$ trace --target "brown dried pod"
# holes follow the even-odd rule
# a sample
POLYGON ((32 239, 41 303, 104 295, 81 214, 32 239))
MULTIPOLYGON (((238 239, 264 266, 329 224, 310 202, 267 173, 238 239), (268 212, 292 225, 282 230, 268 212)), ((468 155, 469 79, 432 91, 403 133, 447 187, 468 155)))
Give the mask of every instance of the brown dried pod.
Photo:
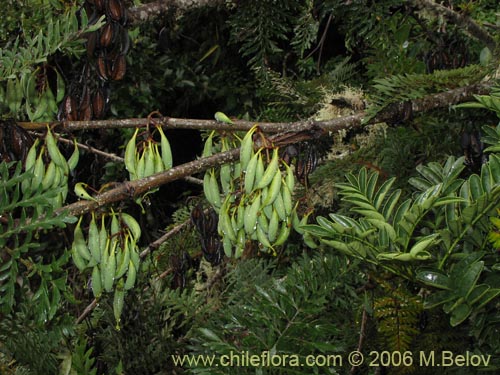
POLYGON ((93 58, 95 56, 96 52, 96 51, 99 47, 98 42, 98 31, 94 31, 88 35, 86 48, 87 50, 87 55, 89 58, 93 58))
POLYGON ((100 39, 99 37, 100 44, 103 48, 107 48, 108 47, 112 44, 113 40, 114 32, 113 22, 107 22, 100 30, 100 39))
POLYGON ((94 4, 97 12, 101 13, 101 15, 104 11, 105 7, 105 0, 94 0, 94 4))
POLYGON ((116 81, 119 80, 123 79, 124 76, 126 72, 126 61, 125 56, 121 55, 119 55, 114 61, 111 67, 111 79, 116 81))
POLYGON ((121 0, 107 0, 106 5, 106 14, 107 16, 115 21, 119 22, 121 21, 125 21, 126 14, 126 10, 121 0))
POLYGON ((96 89, 92 96, 92 105, 93 115, 95 119, 99 119, 103 117, 105 112, 105 106, 106 104, 104 95, 101 89, 96 89))
POLYGON ((90 91, 87 85, 84 85, 82 93, 80 100, 78 112, 78 119, 81 121, 88 121, 92 119, 92 111, 91 98, 90 91))
POLYGON ((57 117, 59 121, 73 121, 77 120, 78 114, 78 108, 76 100, 73 96, 68 94, 64 98, 60 105, 57 117))
POLYGON ((99 76, 102 80, 106 81, 109 79, 108 72, 108 66, 107 59, 102 55, 97 58, 96 66, 97 64, 97 71, 99 76))
POLYGON ((34 142, 30 134, 23 128, 17 125, 17 123, 12 119, 8 119, 6 120, 0 120, 0 161, 9 162, 15 160, 22 160, 24 162, 28 152, 34 142))

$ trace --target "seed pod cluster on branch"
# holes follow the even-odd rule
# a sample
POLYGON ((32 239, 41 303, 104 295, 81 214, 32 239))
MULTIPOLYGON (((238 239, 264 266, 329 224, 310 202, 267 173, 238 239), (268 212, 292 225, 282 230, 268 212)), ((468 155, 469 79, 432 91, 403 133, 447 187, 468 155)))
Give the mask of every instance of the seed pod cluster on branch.
POLYGON ((74 263, 81 272, 92 269, 91 275, 91 287, 95 298, 100 298, 103 292, 114 293, 113 307, 118 329, 126 291, 132 288, 135 284, 140 264, 139 248, 137 244, 141 235, 141 230, 137 221, 130 215, 126 213, 117 213, 112 211, 102 215, 99 224, 95 214, 91 213, 91 219, 88 229, 88 234, 86 239, 81 227, 83 216, 79 220, 75 228, 71 252, 74 263))
POLYGON ((11 120, 0 120, 0 162, 6 162, 6 163, 18 160, 24 161, 25 160, 29 150, 33 144, 33 140, 30 134, 23 128, 17 125, 14 120, 10 119, 11 120))
POLYGON ((39 139, 36 139, 26 156, 24 166, 26 171, 32 173, 32 178, 24 180, 20 186, 25 198, 29 198, 39 191, 43 192, 51 191, 55 194, 51 200, 53 208, 61 208, 66 199, 68 191, 68 178, 70 171, 74 170, 78 163, 79 157, 79 151, 76 143, 72 154, 67 161, 58 148, 56 140, 49 127, 44 142, 39 149, 39 139))
MULTIPOLYGON (((206 171, 204 177, 204 193, 206 198, 218 214, 218 232, 222 239, 225 256, 239 258, 245 249, 252 246, 252 242, 257 243, 260 251, 276 253, 275 249, 285 243, 289 236, 293 225, 300 231, 300 225, 306 223, 307 219, 299 220, 297 213, 297 204, 293 199, 295 177, 292 168, 279 157, 279 148, 269 144, 265 139, 264 146, 255 151, 254 134, 259 135, 258 126, 254 127, 248 131, 240 142, 235 138, 229 139, 227 135, 221 138, 220 151, 225 151, 235 147, 240 147, 240 162, 222 165, 219 172, 214 168, 206 171)), ((214 143, 214 131, 206 140, 202 156, 209 156, 218 150, 214 143)))
POLYGON ((218 232, 218 215, 212 207, 205 211, 200 203, 198 205, 193 208, 190 215, 191 221, 195 227, 200 237, 202 250, 204 258, 213 266, 219 265, 223 258, 222 242, 218 232))
POLYGON ((123 0, 86 0, 84 7, 86 13, 90 14, 89 23, 95 23, 104 15, 106 23, 99 29, 88 34, 86 46, 87 52, 87 61, 80 76, 69 84, 70 89, 59 106, 58 117, 60 121, 66 120, 71 121, 81 120, 85 121, 103 118, 109 105, 110 86, 109 82, 123 79, 126 72, 126 55, 130 46, 130 40, 126 26, 127 18, 127 11, 123 0))

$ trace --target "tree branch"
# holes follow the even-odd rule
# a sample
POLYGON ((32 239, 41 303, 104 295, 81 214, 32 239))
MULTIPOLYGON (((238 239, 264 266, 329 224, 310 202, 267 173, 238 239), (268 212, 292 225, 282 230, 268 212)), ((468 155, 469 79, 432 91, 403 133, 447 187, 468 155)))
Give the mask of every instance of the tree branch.
MULTIPOLYGON (((467 86, 435 94, 411 101, 413 112, 425 112, 435 109, 449 106, 473 99, 473 94, 487 94, 493 84, 486 82, 467 86)), ((260 129, 265 133, 275 133, 304 130, 310 128, 312 124, 325 131, 336 131, 360 126, 364 117, 366 116, 365 112, 360 112, 356 114, 325 121, 304 120, 296 122, 258 122, 260 129)), ((257 122, 239 120, 232 124, 221 123, 214 120, 189 119, 165 117, 161 119, 155 118, 154 122, 166 129, 218 130, 219 131, 248 131, 257 122)), ((133 118, 131 119, 114 119, 108 120, 51 122, 49 125, 61 132, 69 132, 77 130, 146 127, 149 120, 145 118, 133 118)), ((400 103, 388 108, 377 115, 367 124, 395 120, 404 112, 404 104, 400 103)), ((18 122, 17 124, 27 130, 37 130, 46 129, 47 123, 18 122)))
POLYGON ((466 15, 458 13, 442 5, 429 0, 411 0, 410 4, 414 6, 419 11, 430 14, 436 18, 441 17, 454 24, 462 28, 470 35, 485 44, 490 49, 492 53, 497 49, 497 44, 492 36, 472 19, 466 15))
MULTIPOLYGON (((70 215, 80 215, 96 209, 101 206, 126 199, 130 199, 143 194, 150 190, 173 181, 202 172, 209 168, 239 160, 239 149, 233 149, 228 151, 192 161, 175 167, 169 170, 137 180, 124 182, 112 189, 94 196, 95 201, 87 200, 81 200, 56 210, 58 214, 68 210, 70 215)), ((264 131, 275 131, 279 129, 284 130, 268 139, 278 146, 282 146, 316 138, 346 129, 361 128, 365 112, 360 113, 327 121, 314 121, 310 120, 291 123, 259 123, 259 127, 264 131)), ((486 93, 491 85, 486 83, 468 86, 428 96, 424 98, 411 101, 412 113, 426 112, 435 109, 449 106, 472 99, 474 94, 486 93)), ((223 124, 208 120, 193 120, 165 118, 160 124, 168 128, 172 127, 177 128, 194 125, 200 130, 206 128, 207 124, 211 128, 222 130, 247 130, 256 123, 240 121, 234 124, 223 124)), ((407 104, 400 103, 388 107, 372 119, 369 123, 388 122, 396 122, 406 115, 407 104)), ((128 127, 137 126, 139 122, 144 125, 148 120, 140 119, 142 121, 116 120, 109 120, 109 126, 113 123, 128 127)), ((76 129, 81 122, 68 122, 63 125, 66 130, 70 129, 74 123, 76 129)), ((102 123, 102 121, 84 122, 87 123, 102 123)))
POLYGON ((133 7, 128 10, 128 22, 133 25, 147 21, 153 18, 157 17, 166 12, 170 9, 174 8, 180 11, 185 11, 192 8, 207 6, 216 6, 225 2, 222 0, 159 0, 159 1, 148 3, 133 7))

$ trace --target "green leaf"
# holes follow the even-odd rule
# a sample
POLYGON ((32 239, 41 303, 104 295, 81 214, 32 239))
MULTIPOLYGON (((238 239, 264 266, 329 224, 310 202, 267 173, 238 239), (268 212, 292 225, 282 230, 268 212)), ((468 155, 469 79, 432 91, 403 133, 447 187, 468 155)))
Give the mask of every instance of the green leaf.
POLYGON ((452 286, 450 283, 450 278, 444 274, 436 271, 420 271, 416 277, 417 280, 429 286, 435 287, 441 289, 447 290, 451 290, 452 286))
POLYGON ((199 330, 203 336, 212 341, 218 342, 222 342, 222 340, 211 330, 207 328, 199 328, 199 330))
MULTIPOLYGON (((375 197, 374 198, 373 203, 374 207, 378 210, 380 210, 382 203, 383 203, 386 196, 389 192, 392 186, 395 181, 394 177, 385 181, 380 187, 377 192, 375 197)), ((384 215, 386 218, 385 214, 384 215)))
POLYGON ((453 277, 454 287, 455 292, 459 295, 464 297, 468 296, 473 289, 484 267, 484 262, 480 261, 472 264, 461 277, 453 277))
POLYGON ((450 319, 450 323, 452 327, 454 327, 460 324, 467 319, 467 317, 471 314, 472 310, 471 306, 464 302, 465 303, 462 303, 452 311, 450 319))
POLYGON ((454 295, 449 291, 444 290, 432 294, 426 297, 425 301, 424 302, 424 308, 427 309, 431 309, 445 303, 447 303, 456 299, 456 296, 454 295))

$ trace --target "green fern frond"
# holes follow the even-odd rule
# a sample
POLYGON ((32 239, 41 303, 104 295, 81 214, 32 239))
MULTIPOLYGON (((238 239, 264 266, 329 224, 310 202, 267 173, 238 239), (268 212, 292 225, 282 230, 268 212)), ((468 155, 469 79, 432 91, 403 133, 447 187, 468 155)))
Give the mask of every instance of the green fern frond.
POLYGON ((430 74, 413 74, 397 75, 386 78, 375 79, 373 87, 374 91, 370 97, 371 103, 367 110, 366 117, 362 120, 366 123, 381 111, 392 104, 420 98, 430 94, 465 86, 480 81, 488 72, 485 68, 478 65, 471 65, 466 67, 452 70, 437 70, 430 74))
POLYGON ((401 285, 395 287, 391 285, 386 281, 379 281, 384 293, 384 295, 375 299, 373 308, 374 316, 377 320, 377 328, 382 340, 385 350, 403 352, 409 350, 413 341, 419 333, 417 326, 418 321, 423 309, 423 304, 420 298, 412 294, 401 285))
POLYGON ((33 196, 29 188, 21 195, 21 184, 25 181, 31 181, 32 173, 22 171, 22 162, 7 163, 3 162, 0 165, 0 214, 5 220, 0 227, 0 248, 5 249, 5 255, 0 267, 0 312, 9 313, 15 304, 14 295, 19 286, 16 278, 20 275, 24 275, 24 288, 29 287, 28 278, 36 276, 42 277, 36 282, 37 286, 33 291, 33 299, 39 301, 38 307, 40 314, 38 318, 43 321, 53 318, 60 299, 60 292, 65 290, 65 278, 57 279, 56 274, 65 274, 61 267, 68 261, 69 253, 65 253, 57 259, 32 258, 31 253, 45 246, 35 237, 41 230, 51 230, 55 228, 63 228, 75 219, 64 214, 54 215, 51 200, 60 192, 56 189, 43 192, 37 190, 33 196), (47 260, 51 263, 50 269, 47 268, 47 260), (26 200, 25 196, 32 196, 26 200))

